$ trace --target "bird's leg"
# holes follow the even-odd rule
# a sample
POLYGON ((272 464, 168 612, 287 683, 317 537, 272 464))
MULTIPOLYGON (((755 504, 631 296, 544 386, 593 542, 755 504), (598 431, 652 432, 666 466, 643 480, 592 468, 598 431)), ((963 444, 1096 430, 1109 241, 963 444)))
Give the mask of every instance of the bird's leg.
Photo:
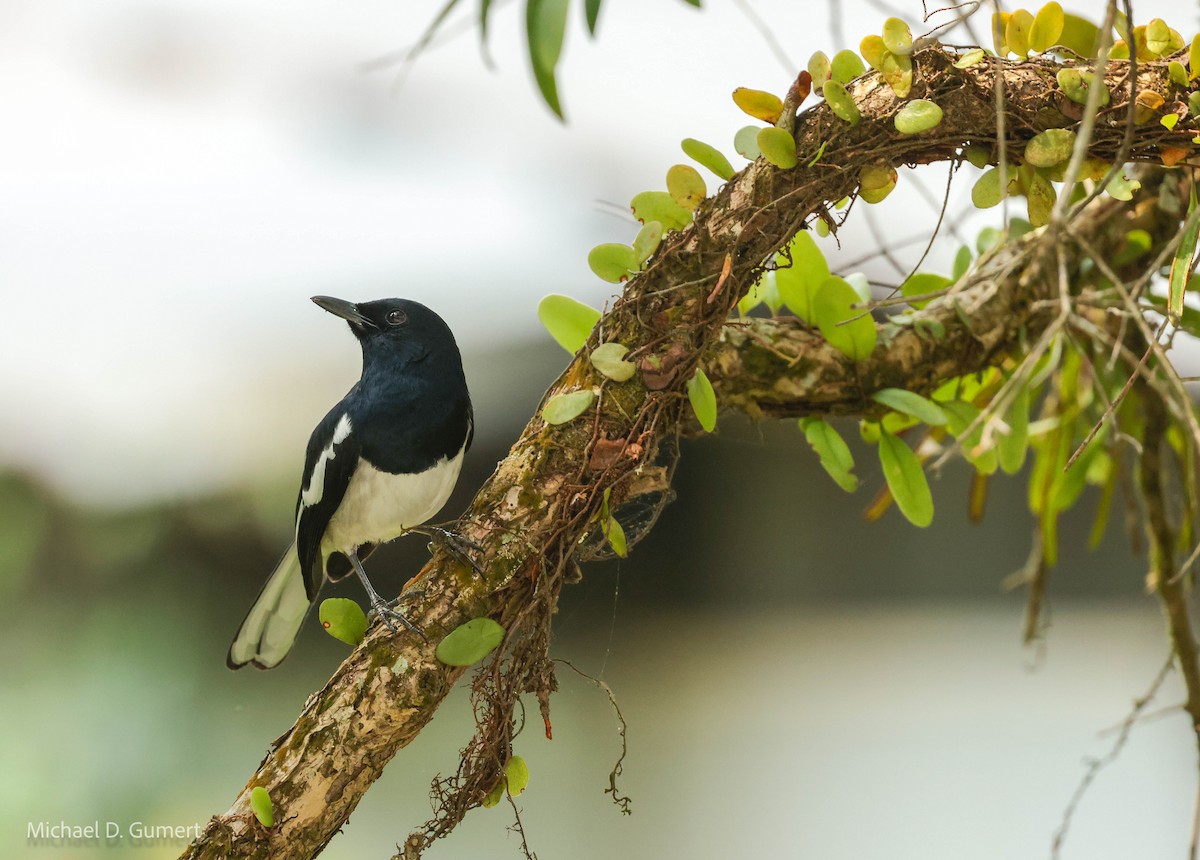
POLYGON ((393 623, 393 619, 398 621, 410 631, 425 639, 424 633, 401 613, 392 608, 378 593, 368 579, 356 551, 347 555, 356 574, 360 580, 368 596, 371 606, 371 613, 379 617, 394 634, 399 632, 393 623))
POLYGON ((440 547, 448 552, 452 557, 468 566, 482 579, 486 579, 484 570, 472 555, 472 552, 480 555, 484 552, 483 548, 465 536, 446 528, 439 526, 427 526, 422 528, 415 528, 410 530, 427 536, 430 540, 430 550, 440 547))

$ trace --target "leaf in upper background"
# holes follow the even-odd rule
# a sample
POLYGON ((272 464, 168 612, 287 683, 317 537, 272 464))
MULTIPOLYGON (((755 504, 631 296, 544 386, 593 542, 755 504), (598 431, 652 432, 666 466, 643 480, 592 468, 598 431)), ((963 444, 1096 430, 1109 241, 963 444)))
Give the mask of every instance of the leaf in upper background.
POLYGON ((830 277, 818 288, 813 299, 813 312, 816 324, 829 344, 856 362, 864 361, 875 348, 878 334, 871 313, 855 307, 861 300, 857 292, 844 278, 830 277))
POLYGON ((884 477, 895 501, 903 515, 917 527, 926 527, 931 524, 934 511, 930 488, 919 459, 903 440, 889 432, 883 431, 879 441, 879 455, 884 477))
POLYGON ((1039 10, 1029 31, 1029 46, 1031 50, 1041 53, 1057 44, 1065 25, 1065 17, 1063 9, 1059 3, 1052 0, 1039 10))
MULTIPOLYGON (((599 10, 600 11, 602 0, 585 0, 585 14, 587 26, 590 34, 595 37, 597 27, 599 10)), ((490 0, 484 0, 485 6, 490 0)))
POLYGON ((715 393, 710 381, 702 369, 697 368, 694 374, 687 384, 687 392, 690 403, 698 421, 703 429, 707 432, 713 432, 717 422, 717 405, 715 393))
POLYGON ((781 253, 777 257, 776 283, 783 302, 792 312, 809 324, 816 324, 812 308, 813 298, 817 290, 831 275, 826 259, 808 230, 800 230, 788 245, 788 255, 781 253), (786 263, 790 254, 791 264, 786 263))
POLYGON ((914 392, 898 388, 885 388, 877 391, 872 395, 872 399, 890 409, 910 416, 932 426, 946 425, 948 419, 946 413, 936 404, 927 398, 914 392))
POLYGON ((555 74, 557 64, 561 54, 567 18, 568 0, 527 0, 526 11, 526 29, 530 60, 536 82, 545 102, 560 119, 564 118, 559 99, 555 74))
POLYGON ((848 446, 836 429, 823 420, 815 418, 805 418, 799 422, 808 443, 818 455, 821 465, 835 482, 846 492, 854 492, 858 486, 858 478, 852 474, 854 463, 852 454, 848 446))
POLYGON ((572 355, 582 347, 601 316, 599 311, 568 296, 556 294, 551 294, 542 299, 538 307, 538 316, 543 325, 557 342, 572 355))

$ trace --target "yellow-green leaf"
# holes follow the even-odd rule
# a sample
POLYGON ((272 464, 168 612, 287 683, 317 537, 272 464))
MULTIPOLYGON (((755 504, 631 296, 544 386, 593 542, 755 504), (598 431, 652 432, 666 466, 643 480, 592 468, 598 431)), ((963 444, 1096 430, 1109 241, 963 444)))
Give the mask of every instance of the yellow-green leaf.
POLYGON ((601 345, 591 352, 589 358, 592 365, 602 374, 613 381, 620 382, 628 381, 634 374, 637 367, 631 362, 624 360, 629 348, 618 342, 609 342, 601 345))
POLYGON ((779 120, 783 107, 782 99, 770 93, 764 91, 742 87, 733 90, 732 96, 735 103, 743 112, 755 118, 768 123, 774 123, 779 120))
POLYGON ((994 12, 991 19, 994 51, 1000 57, 1006 57, 1010 50, 1006 38, 1008 25, 1011 19, 1011 14, 1007 12, 994 12))
POLYGON ((1022 387, 1004 415, 1004 421, 1008 426, 1010 432, 998 434, 997 443, 1000 467, 1006 474, 1013 475, 1020 471, 1025 461, 1028 447, 1028 432, 1030 401, 1030 393, 1027 387, 1022 387))
POLYGON ((595 396, 591 388, 555 395, 548 400, 542 411, 542 416, 546 423, 552 425, 558 425, 570 422, 587 410, 591 406, 595 396))
POLYGON ((1054 207, 1056 200, 1055 191, 1050 181, 1035 172, 1030 179, 1026 193, 1028 214, 1030 223, 1035 227, 1043 226, 1049 222, 1050 215, 1054 207))
POLYGON ((843 49, 835 54, 831 61, 830 78, 844 84, 864 74, 866 68, 858 54, 848 49, 843 49))
POLYGON ((527 788, 529 781, 529 769, 523 757, 514 754, 505 766, 505 779, 509 795, 516 798, 527 788))
MULTIPOLYGON (((1091 87, 1095 85, 1095 77, 1093 72, 1072 68, 1065 68, 1059 70, 1056 76, 1057 81, 1064 94, 1073 101, 1081 105, 1087 103, 1091 87)), ((1099 105, 1104 106, 1108 104, 1111 98, 1110 93, 1103 81, 1098 84, 1102 90, 1100 97, 1099 105)))
POLYGON ((1200 33, 1194 36, 1189 49, 1189 80, 1193 80, 1200 76, 1200 33))
POLYGON ((901 19, 894 17, 890 17, 884 23, 882 33, 882 40, 887 50, 894 54, 901 55, 908 55, 912 53, 913 47, 913 41, 911 31, 907 23, 901 19))
POLYGON ((623 528, 615 518, 610 515, 602 522, 602 529, 607 542, 617 556, 621 558, 628 558, 628 544, 623 528))
MULTIPOLYGON (((906 297, 927 295, 944 289, 952 284, 953 280, 934 273, 915 273, 905 280, 901 286, 901 293, 906 297)), ((926 306, 932 299, 918 300, 914 301, 910 299, 909 304, 916 309, 920 309, 926 306)), ((966 265, 970 263, 970 249, 965 249, 967 254, 966 265)), ((960 255, 964 249, 960 249, 960 255)))
POLYGON ((368 627, 368 621, 363 611, 356 601, 345 598, 329 598, 322 601, 318 611, 320 622, 327 633, 335 638, 352 646, 357 646, 362 640, 368 627))
POLYGON ((865 360, 875 348, 878 334, 871 314, 857 307, 861 300, 856 290, 844 279, 837 277, 830 277, 819 287, 813 299, 813 312, 816 323, 827 342, 848 357, 857 362, 865 360))
POLYGON ((644 191, 634 196, 630 205, 634 217, 643 224, 653 221, 659 221, 665 230, 680 230, 692 222, 692 213, 678 204, 669 193, 660 191, 644 191))
POLYGON ((1168 76, 1171 81, 1177 85, 1185 87, 1188 85, 1188 74, 1186 69, 1183 64, 1172 59, 1168 64, 1168 76))
POLYGON ((635 238, 632 247, 634 254, 635 265, 640 267, 650 258, 661 242, 665 230, 659 221, 648 221, 642 227, 635 238))
MULTIPOLYGON (((1200 218, 1184 233, 1175 253, 1169 276, 1168 309, 1168 317, 1172 325, 1178 327, 1181 321, 1183 310, 1185 288, 1191 272, 1200 233, 1200 218)), ((1197 204, 1196 192, 1193 187, 1188 211, 1189 217, 1195 211, 1197 204)))
POLYGON ((262 786, 256 786, 251 790, 250 801, 250 806, 259 822, 265 827, 272 827, 274 823, 274 816, 273 803, 267 790, 262 786))
POLYGON ((791 134, 784 129, 772 126, 759 130, 757 137, 757 144, 764 158, 776 167, 783 169, 789 169, 795 167, 798 163, 795 140, 791 134))
POLYGON ((490 618, 480 617, 466 622, 453 630, 438 644, 435 654, 439 661, 448 666, 470 666, 482 660, 496 648, 503 641, 505 630, 500 624, 490 618))
POLYGON ((552 294, 543 298, 539 304, 537 313, 541 322, 556 341, 569 353, 574 354, 582 347, 601 316, 599 311, 568 296, 556 294, 552 294))
POLYGON ((824 90, 825 99, 833 113, 841 119, 847 122, 852 126, 857 124, 861 120, 861 115, 853 98, 848 92, 843 83, 831 80, 826 83, 824 90))
POLYGON ((1019 9, 1010 14, 1005 34, 1005 40, 1010 51, 1022 58, 1026 57, 1029 51, 1029 34, 1035 20, 1032 14, 1024 9, 1019 9))
POLYGON ((983 49, 979 48, 967 50, 953 65, 959 69, 965 69, 977 64, 984 59, 985 53, 983 49))
POLYGON ((878 35, 871 34, 863 38, 860 44, 860 52, 865 61, 874 69, 881 70, 884 57, 889 52, 882 38, 878 35))
POLYGON ((924 99, 915 99, 906 103, 895 116, 894 123, 897 130, 904 134, 916 134, 933 129, 941 123, 943 116, 943 111, 937 104, 932 101, 924 99))
POLYGON ((688 156, 711 171, 721 179, 727 181, 733 177, 735 172, 727 157, 714 147, 708 144, 693 138, 685 138, 681 143, 681 147, 688 156))
POLYGON ((498 805, 504 794, 505 788, 505 779, 502 777, 480 803, 485 808, 492 808, 498 805))
POLYGON ((1171 29, 1162 18, 1154 18, 1146 25, 1145 36, 1147 49, 1155 56, 1161 56, 1169 52, 1171 47, 1171 29))
POLYGON ((818 455, 821 465, 835 482, 846 492, 854 492, 858 486, 858 479, 852 472, 854 465, 852 453, 841 435, 828 422, 815 418, 806 418, 799 422, 808 443, 818 455))
POLYGON ((882 431, 879 442, 879 455, 884 477, 900 511, 910 522, 919 527, 926 527, 931 524, 934 512, 932 498, 927 479, 918 458, 903 440, 888 431, 882 431))
POLYGON ((816 51, 809 59, 807 68, 812 79, 811 86, 814 91, 821 91, 825 84, 831 77, 831 62, 827 54, 821 51, 816 51))
POLYGON ((687 394, 694 413, 702 428, 707 432, 714 432, 717 421, 717 405, 715 393, 711 383, 702 369, 697 368, 694 375, 690 378, 687 384, 687 394))
POLYGON ((1160 118, 1160 124, 1169 130, 1173 130, 1179 120, 1179 114, 1175 113, 1169 113, 1160 118))
POLYGON ((587 262, 593 273, 603 280, 610 283, 619 283, 627 278, 631 270, 635 269, 637 265, 634 249, 630 246, 618 243, 605 243, 592 248, 588 255, 587 262))
POLYGON ((673 200, 686 210, 695 211, 707 195, 707 189, 703 179, 696 169, 688 165, 678 164, 670 167, 665 178, 668 191, 673 200))
POLYGON ((1055 128, 1043 131, 1036 135, 1026 144, 1024 158, 1027 163, 1037 167, 1049 168, 1066 161, 1070 158, 1076 139, 1076 134, 1072 130, 1055 128))
POLYGON ((865 202, 873 204, 878 203, 887 197, 896 186, 898 175, 894 167, 886 164, 882 165, 868 165, 860 170, 860 196, 865 202))
POLYGON ((781 254, 777 257, 776 284, 784 304, 801 319, 810 324, 815 324, 815 317, 812 310, 815 293, 831 274, 826 259, 808 230, 800 230, 787 246, 792 265, 787 265, 787 255, 781 254))
POLYGON ((1045 51, 1057 44, 1064 27, 1065 21, 1064 11, 1059 3, 1052 0, 1039 10, 1029 31, 1029 46, 1032 50, 1040 53, 1045 51))
POLYGON ((896 54, 889 51, 883 56, 880 73, 898 98, 907 98, 911 90, 913 77, 911 56, 896 54))
POLYGON ((945 425, 949 419, 937 404, 922 395, 901 388, 885 388, 877 391, 871 396, 873 400, 893 410, 913 417, 931 426, 945 425))
POLYGON ((761 154, 757 141, 757 135, 761 129, 757 126, 744 126, 735 134, 734 141, 735 150, 744 157, 752 161, 758 158, 761 154))

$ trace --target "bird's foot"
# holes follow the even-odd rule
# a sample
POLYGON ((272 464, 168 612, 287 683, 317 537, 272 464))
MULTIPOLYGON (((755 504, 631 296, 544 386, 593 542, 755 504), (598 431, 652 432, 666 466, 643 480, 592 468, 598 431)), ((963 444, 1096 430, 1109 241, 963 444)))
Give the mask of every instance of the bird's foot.
POLYGON ((468 538, 456 532, 440 527, 430 527, 427 533, 430 539, 430 551, 439 547, 446 550, 452 557, 468 566, 482 579, 486 579, 484 570, 476 560, 475 555, 481 555, 485 552, 482 547, 468 538))
MULTIPOLYGON (((400 612, 376 594, 371 596, 371 608, 367 618, 377 618, 383 621, 393 634, 399 634, 399 630, 394 622, 398 621, 402 626, 422 639, 428 641, 426 636, 420 628, 411 622, 400 612)), ((395 601, 399 603, 403 596, 395 601)))

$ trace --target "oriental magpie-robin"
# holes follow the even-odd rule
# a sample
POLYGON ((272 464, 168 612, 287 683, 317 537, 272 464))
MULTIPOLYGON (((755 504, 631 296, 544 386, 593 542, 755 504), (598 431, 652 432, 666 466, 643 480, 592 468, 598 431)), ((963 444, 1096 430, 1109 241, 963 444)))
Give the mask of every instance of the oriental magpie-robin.
POLYGON ((412 300, 386 299, 358 304, 319 295, 311 300, 327 311, 346 320, 362 348, 363 366, 360 382, 319 422, 309 441, 295 520, 295 539, 266 582, 229 649, 227 665, 234 670, 248 664, 264 669, 276 666, 289 653, 307 613, 326 580, 339 580, 354 571, 362 581, 375 612, 390 625, 393 618, 417 630, 376 593, 360 563, 377 545, 414 530, 438 512, 451 493, 473 436, 473 413, 458 348, 449 327, 435 312, 412 300))

